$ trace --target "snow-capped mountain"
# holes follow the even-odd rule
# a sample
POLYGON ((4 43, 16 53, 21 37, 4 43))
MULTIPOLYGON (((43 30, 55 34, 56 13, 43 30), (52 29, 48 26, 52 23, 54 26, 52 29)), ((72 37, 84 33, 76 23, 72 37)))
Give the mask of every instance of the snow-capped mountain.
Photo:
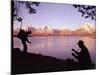
POLYGON ((41 32, 46 33, 53 33, 53 28, 49 27, 50 26, 46 26, 42 28, 41 27, 41 32))
POLYGON ((66 28, 62 28, 60 31, 60 35, 72 35, 72 31, 66 28))
MULTIPOLYGON (((36 35, 77 35, 81 36, 82 34, 82 36, 89 35, 96 35, 96 30, 94 25, 90 23, 86 23, 82 25, 77 29, 73 31, 74 30, 69 30, 69 29, 65 27, 60 29, 53 29, 53 28, 49 26, 45 26, 41 28, 35 29, 37 28, 32 27, 28 27, 28 29, 27 30, 32 32, 31 36, 32 34, 33 36, 36 35)), ((13 35, 15 35, 20 31, 18 29, 13 31, 13 35)))
POLYGON ((37 29, 36 33, 40 35, 49 35, 53 34, 53 28, 52 28, 48 26, 44 26, 44 27, 37 29))
POLYGON ((95 35, 95 26, 94 25, 89 23, 86 23, 82 25, 81 24, 80 28, 76 29, 74 32, 75 34, 80 35, 95 35))

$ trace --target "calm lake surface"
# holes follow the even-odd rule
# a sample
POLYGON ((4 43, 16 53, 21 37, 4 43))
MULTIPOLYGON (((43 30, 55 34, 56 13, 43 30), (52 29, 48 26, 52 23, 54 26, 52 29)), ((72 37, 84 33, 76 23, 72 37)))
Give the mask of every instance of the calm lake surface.
MULTIPOLYGON (((76 61, 74 57, 73 58, 71 49, 73 48, 75 49, 79 49, 79 48, 77 44, 79 40, 83 40, 90 53, 91 57, 93 63, 95 63, 96 53, 96 41, 95 37, 85 36, 86 37, 80 36, 36 36, 34 37, 29 37, 29 39, 32 43, 33 44, 28 44, 27 42, 28 48, 28 52, 31 53, 42 54, 42 55, 55 57, 59 59, 64 59, 64 60, 68 58, 71 58, 75 60, 76 61)), ((23 47, 21 42, 18 38, 14 37, 13 40, 14 44, 14 48, 18 47, 19 48, 22 50, 23 50, 23 47)))

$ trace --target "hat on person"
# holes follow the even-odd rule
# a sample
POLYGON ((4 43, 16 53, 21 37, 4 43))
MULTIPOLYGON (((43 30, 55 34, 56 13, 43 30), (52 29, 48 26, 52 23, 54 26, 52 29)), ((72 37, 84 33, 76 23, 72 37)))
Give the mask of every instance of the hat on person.
POLYGON ((84 45, 83 44, 85 43, 81 40, 79 40, 78 44, 84 45))

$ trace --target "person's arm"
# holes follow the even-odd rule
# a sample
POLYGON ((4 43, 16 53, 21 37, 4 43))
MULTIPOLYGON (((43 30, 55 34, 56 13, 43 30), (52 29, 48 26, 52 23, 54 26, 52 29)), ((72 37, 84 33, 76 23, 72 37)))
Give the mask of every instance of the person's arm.
POLYGON ((28 37, 26 41, 29 43, 31 43, 28 39, 28 37))
POLYGON ((72 51, 74 51, 78 56, 79 54, 79 52, 75 51, 77 50, 72 49, 72 51))
POLYGON ((73 52, 72 55, 73 56, 77 59, 79 59, 78 55, 77 57, 73 52))
POLYGON ((28 35, 26 41, 29 43, 31 43, 28 39, 28 35))
POLYGON ((28 43, 32 43, 28 40, 28 33, 26 33, 26 40, 28 43))

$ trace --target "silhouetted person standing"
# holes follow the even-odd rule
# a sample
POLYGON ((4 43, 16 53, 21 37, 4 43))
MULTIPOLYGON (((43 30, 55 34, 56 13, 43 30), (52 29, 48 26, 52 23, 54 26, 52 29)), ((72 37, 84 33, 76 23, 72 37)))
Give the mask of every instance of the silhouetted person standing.
POLYGON ((28 35, 31 34, 31 31, 26 31, 21 29, 17 36, 17 37, 21 39, 23 46, 23 52, 26 53, 27 53, 27 46, 26 42, 31 43, 28 39, 28 35))
POLYGON ((76 56, 73 52, 72 54, 77 60, 78 58, 79 63, 81 67, 81 68, 85 69, 86 68, 90 68, 91 64, 92 64, 90 55, 88 50, 84 44, 85 43, 81 40, 79 40, 78 45, 80 47, 81 51, 79 52, 75 51, 77 50, 72 49, 72 52, 73 50, 76 54, 76 56))

